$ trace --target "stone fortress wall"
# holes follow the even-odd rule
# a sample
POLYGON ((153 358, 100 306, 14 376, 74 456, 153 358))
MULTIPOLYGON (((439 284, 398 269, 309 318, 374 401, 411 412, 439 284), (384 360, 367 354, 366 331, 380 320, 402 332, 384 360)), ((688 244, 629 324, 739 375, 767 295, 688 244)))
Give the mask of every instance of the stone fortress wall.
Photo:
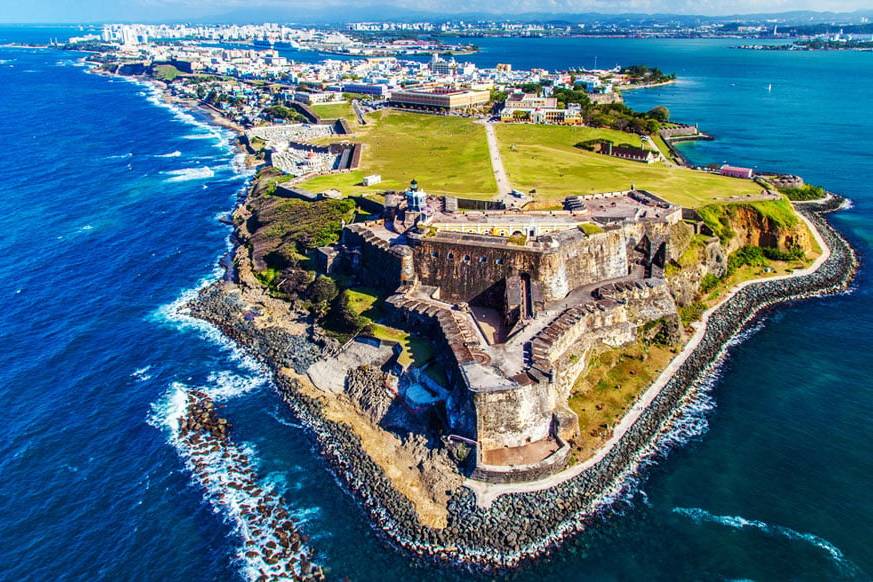
POLYGON ((447 375, 452 386, 445 407, 448 432, 477 442, 474 478, 504 482, 531 480, 563 468, 569 455, 569 441, 578 437, 578 419, 567 403, 577 378, 585 369, 590 351, 598 345, 618 347, 636 340, 642 325, 658 319, 677 321, 676 306, 662 277, 670 228, 680 214, 669 209, 665 216, 605 223, 602 232, 587 234, 577 227, 520 241, 493 235, 415 228, 396 233, 397 222, 349 224, 342 233, 346 259, 352 263, 362 283, 392 293, 385 304, 403 324, 420 330, 426 325, 443 341, 455 364, 447 375), (512 346, 488 346, 468 305, 479 303, 492 309, 503 298, 505 311, 518 309, 516 294, 536 303, 512 333, 535 325, 512 346), (505 357, 514 359, 507 367, 505 357))
POLYGON ((557 234, 540 237, 536 243, 517 245, 494 236, 462 234, 442 232, 435 235, 411 237, 410 245, 413 249, 416 274, 422 284, 439 287, 441 296, 445 301, 470 302, 499 282, 517 273, 526 273, 541 288, 544 301, 554 301, 564 298, 572 289, 627 275, 627 243, 622 229, 614 229, 594 235, 587 235, 580 230, 576 229, 557 234))

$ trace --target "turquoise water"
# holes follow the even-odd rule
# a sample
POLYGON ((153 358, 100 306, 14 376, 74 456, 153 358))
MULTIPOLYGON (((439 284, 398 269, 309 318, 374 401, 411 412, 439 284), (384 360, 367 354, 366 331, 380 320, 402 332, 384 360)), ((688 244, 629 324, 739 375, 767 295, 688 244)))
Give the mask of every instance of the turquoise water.
MULTIPOLYGON (((227 247, 228 229, 217 220, 233 206, 245 182, 224 134, 158 104, 144 86, 86 74, 72 55, 59 52, 0 49, 0 131, 8 143, 0 162, 0 188, 5 210, 0 216, 0 308, 2 312, 0 370, 0 579, 238 579, 243 566, 235 557, 243 544, 232 523, 205 501, 168 436, 166 423, 171 396, 182 386, 200 386, 216 395, 234 426, 235 439, 251 450, 261 476, 286 498, 330 574, 358 580, 444 579, 455 576, 418 567, 379 541, 351 499, 341 491, 258 368, 207 329, 174 315, 173 303, 216 273, 215 263, 227 247)), ((868 493, 873 485, 873 384, 870 361, 873 321, 869 276, 863 268, 852 294, 781 307, 732 347, 668 457, 647 469, 635 496, 620 503, 613 515, 566 546, 557 556, 520 571, 519 579, 868 579, 873 572, 873 506, 868 493)), ((870 249, 871 197, 867 187, 873 161, 866 139, 873 133, 873 55, 861 53, 752 53, 733 50, 719 41, 676 41, 508 39, 483 41, 478 63, 511 62, 516 66, 590 64, 645 62, 680 74, 680 84, 627 95, 632 106, 667 105, 677 119, 696 122, 719 139, 685 149, 696 162, 727 161, 795 172, 852 198, 855 207, 834 219, 866 259, 870 249)), ((0 42, 70 35, 71 31, 0 29, 0 42)))

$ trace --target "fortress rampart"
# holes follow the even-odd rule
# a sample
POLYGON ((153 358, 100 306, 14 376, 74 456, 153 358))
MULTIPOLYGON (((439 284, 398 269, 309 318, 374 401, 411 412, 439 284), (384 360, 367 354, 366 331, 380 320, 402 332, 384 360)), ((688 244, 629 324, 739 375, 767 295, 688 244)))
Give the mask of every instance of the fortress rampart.
MULTIPOLYGON (((433 228, 420 218, 431 212, 422 193, 413 187, 405 207, 395 201, 383 221, 348 225, 343 231, 343 254, 362 284, 392 293, 385 303, 394 318, 407 328, 426 329, 442 340, 453 365, 446 367, 449 395, 443 404, 447 431, 476 443, 474 477, 501 482, 534 479, 564 467, 572 441, 578 438, 578 418, 567 404, 575 383, 585 368, 591 350, 599 345, 618 347, 635 341, 649 321, 677 318, 675 304, 663 279, 670 228, 680 216, 679 210, 649 197, 616 197, 616 221, 606 214, 600 231, 588 234, 575 224, 537 236, 484 234, 484 225, 475 232, 433 228)), ((495 225, 500 220, 533 225, 534 218, 498 211, 467 216, 445 215, 446 223, 495 225)))
POLYGON ((439 287, 442 299, 453 302, 471 302, 490 288, 514 274, 525 273, 541 289, 543 301, 561 300, 572 289, 627 275, 627 242, 620 228, 593 235, 587 235, 580 230, 574 229, 563 233, 539 237, 536 242, 516 245, 501 237, 441 232, 435 235, 410 237, 410 245, 413 249, 416 274, 422 284, 439 287))

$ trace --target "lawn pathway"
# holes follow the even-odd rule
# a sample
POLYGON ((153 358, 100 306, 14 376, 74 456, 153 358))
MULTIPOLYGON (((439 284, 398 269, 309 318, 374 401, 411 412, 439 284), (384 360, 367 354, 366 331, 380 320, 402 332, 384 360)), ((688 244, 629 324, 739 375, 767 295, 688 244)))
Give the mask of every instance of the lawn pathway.
POLYGON ((512 188, 502 160, 497 140, 492 123, 484 122, 490 157, 492 167, 497 185, 499 198, 507 198, 512 190, 512 188))

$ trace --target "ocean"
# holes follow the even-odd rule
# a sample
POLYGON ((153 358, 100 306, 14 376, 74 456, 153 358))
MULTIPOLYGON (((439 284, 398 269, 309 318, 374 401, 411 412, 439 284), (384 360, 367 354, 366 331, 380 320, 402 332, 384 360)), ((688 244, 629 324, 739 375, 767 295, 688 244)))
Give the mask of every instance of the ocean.
MULTIPOLYGON (((220 222, 237 201, 248 178, 225 133, 194 115, 163 106, 146 85, 86 73, 75 54, 60 51, 0 48, 0 133, 8 143, 0 162, 0 283, 0 397, 0 579, 229 579, 244 578, 243 540, 235 523, 196 485, 169 433, 176 395, 188 386, 212 393, 233 425, 234 440, 248 450, 265 485, 284 496, 330 577, 370 580, 451 579, 463 575, 419 566, 381 542, 351 498, 333 481, 309 438, 286 409, 260 368, 209 327, 179 316, 176 306, 219 273, 218 260, 228 249, 229 228, 220 222)), ((726 162, 796 173, 851 198, 852 208, 832 218, 859 251, 863 266, 851 293, 783 306, 767 314, 735 341, 662 456, 644 469, 636 487, 607 517, 553 555, 512 575, 514 579, 869 579, 873 573, 873 500, 873 374, 873 300, 866 262, 873 237, 873 196, 868 188, 873 159, 867 140, 873 133, 873 53, 751 53, 730 48, 735 41, 694 40, 476 39, 483 52, 468 58, 485 65, 508 61, 518 68, 645 63, 679 75, 676 85, 627 94, 629 104, 640 109, 665 104, 676 119, 695 123, 718 139, 684 147, 695 163, 726 162)), ((35 42, 79 33, 71 28, 0 27, 0 42, 35 42)))

